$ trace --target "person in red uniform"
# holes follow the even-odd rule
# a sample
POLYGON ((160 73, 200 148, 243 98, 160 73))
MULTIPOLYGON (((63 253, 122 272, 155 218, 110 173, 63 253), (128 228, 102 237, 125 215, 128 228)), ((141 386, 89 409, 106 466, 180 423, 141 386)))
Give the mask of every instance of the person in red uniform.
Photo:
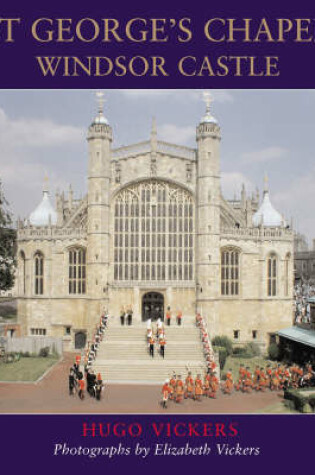
POLYGON ((164 336, 162 336, 159 338, 160 354, 163 358, 164 360, 165 352, 166 341, 164 337, 164 336))
POLYGON ((180 310, 177 314, 177 324, 180 326, 182 323, 182 313, 180 310))
POLYGON ((280 380, 278 370, 278 368, 275 368, 272 373, 271 380, 271 385, 270 389, 273 391, 279 391, 280 387, 280 380))
POLYGON ((219 381, 215 371, 210 373, 210 388, 209 397, 215 400, 217 392, 219 388, 219 381))
POLYGON ((250 368, 246 366, 245 379, 243 387, 243 392, 251 393, 253 384, 252 373, 251 375, 250 368))
POLYGON ((267 387, 268 385, 269 389, 271 389, 272 373, 272 369, 270 364, 268 364, 266 370, 267 382, 267 387))
POLYGON ((222 389, 224 394, 226 394, 231 395, 234 387, 232 372, 231 368, 226 374, 226 379, 223 385, 223 387, 222 389))
POLYGON ((184 385, 180 375, 177 376, 176 387, 176 397, 175 402, 177 403, 181 403, 184 397, 184 385))
POLYGON ((268 385, 268 377, 266 372, 262 366, 260 369, 260 374, 258 386, 256 389, 258 391, 265 392, 266 389, 268 385))
POLYGON ((78 384, 79 390, 78 395, 81 400, 85 399, 84 398, 84 395, 85 383, 83 379, 79 379, 78 384))
POLYGON ((149 353, 152 358, 154 357, 154 347, 155 341, 153 335, 149 338, 149 353))
POLYGON ((259 388, 260 374, 260 370, 259 366, 256 366, 254 373, 253 382, 253 389, 257 390, 258 392, 259 388))
POLYGON ((207 397, 210 397, 210 383, 211 377, 209 372, 206 372, 204 376, 203 394, 203 395, 207 397))
POLYGON ((235 387, 236 391, 243 390, 244 383, 246 378, 246 370, 243 364, 240 364, 239 373, 239 379, 237 384, 235 387))
POLYGON ((202 381, 201 376, 202 375, 198 374, 195 380, 195 400, 200 401, 203 394, 203 388, 202 390, 203 385, 202 381))
POLYGON ((171 390, 170 399, 174 400, 175 399, 176 391, 176 375, 175 372, 170 380, 170 384, 171 390))
POLYGON ((168 326, 170 326, 171 320, 171 314, 170 307, 167 308, 166 317, 166 321, 168 326))
POLYGON ((194 394, 194 381, 192 377, 192 373, 189 371, 187 376, 185 380, 185 392, 184 397, 185 399, 189 398, 193 398, 194 394))
POLYGON ((162 388, 162 406, 163 408, 167 408, 167 402, 169 399, 172 392, 172 390, 169 383, 171 382, 167 379, 164 384, 162 388))

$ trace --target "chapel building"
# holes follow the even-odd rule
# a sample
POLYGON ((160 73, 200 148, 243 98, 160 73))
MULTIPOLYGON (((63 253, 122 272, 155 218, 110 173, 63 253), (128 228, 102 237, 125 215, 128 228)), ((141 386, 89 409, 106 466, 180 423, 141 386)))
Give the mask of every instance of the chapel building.
POLYGON ((149 140, 113 149, 112 127, 103 112, 103 100, 100 93, 98 112, 88 129, 88 193, 83 199, 76 199, 71 188, 67 194, 57 194, 55 208, 51 202, 48 187, 44 187, 42 201, 29 217, 18 225, 18 317, 22 334, 63 337, 65 349, 81 348, 91 336, 101 314, 106 311, 118 321, 122 309, 132 310, 134 325, 149 319, 164 318, 168 307, 174 318, 179 310, 185 319, 194 319, 197 311, 206 318, 210 335, 226 335, 239 345, 254 341, 265 347, 278 330, 292 325, 293 298, 293 233, 283 217, 272 205, 266 181, 261 202, 258 193, 248 197, 243 186, 240 199, 228 200, 222 196, 220 181, 220 125, 211 112, 208 99, 206 111, 196 129, 196 148, 179 145, 159 140, 154 120, 149 140))

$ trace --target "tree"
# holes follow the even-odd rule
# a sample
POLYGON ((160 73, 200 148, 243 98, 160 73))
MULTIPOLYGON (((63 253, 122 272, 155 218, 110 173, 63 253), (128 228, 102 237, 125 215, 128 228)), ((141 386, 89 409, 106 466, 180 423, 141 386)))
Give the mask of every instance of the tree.
POLYGON ((15 275, 15 252, 16 232, 12 225, 12 220, 10 211, 8 209, 8 203, 3 194, 1 180, 0 183, 0 290, 5 291, 11 289, 14 284, 15 275))

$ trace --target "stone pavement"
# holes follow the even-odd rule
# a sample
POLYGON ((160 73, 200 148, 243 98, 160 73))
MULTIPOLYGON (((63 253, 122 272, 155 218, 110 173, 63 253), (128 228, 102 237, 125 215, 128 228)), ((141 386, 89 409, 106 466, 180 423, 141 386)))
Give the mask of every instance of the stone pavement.
POLYGON ((185 400, 181 405, 169 402, 167 410, 163 410, 159 403, 161 399, 161 386, 151 385, 127 385, 111 384, 105 387, 101 401, 97 401, 86 394, 86 398, 82 401, 76 396, 68 396, 68 377, 69 369, 75 358, 74 354, 65 354, 63 360, 58 364, 37 384, 29 383, 0 383, 0 413, 101 413, 162 413, 256 413, 262 411, 267 407, 279 403, 279 394, 269 392, 248 394, 237 393, 230 396, 219 394, 217 400, 204 399, 200 402, 185 400))

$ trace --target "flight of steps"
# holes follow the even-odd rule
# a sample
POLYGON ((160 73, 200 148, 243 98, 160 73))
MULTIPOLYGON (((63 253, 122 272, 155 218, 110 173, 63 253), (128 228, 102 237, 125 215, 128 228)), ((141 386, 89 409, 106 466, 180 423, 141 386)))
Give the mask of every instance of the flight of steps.
POLYGON ((198 373, 203 373, 206 366, 199 334, 199 329, 192 323, 187 323, 182 326, 166 326, 166 346, 164 360, 159 354, 157 344, 155 350, 154 359, 149 356, 146 338, 146 325, 141 323, 130 326, 120 326, 110 323, 101 342, 93 368, 96 372, 100 372, 105 382, 161 384, 166 378, 170 378, 173 373, 186 375, 188 366, 194 376, 198 373))

